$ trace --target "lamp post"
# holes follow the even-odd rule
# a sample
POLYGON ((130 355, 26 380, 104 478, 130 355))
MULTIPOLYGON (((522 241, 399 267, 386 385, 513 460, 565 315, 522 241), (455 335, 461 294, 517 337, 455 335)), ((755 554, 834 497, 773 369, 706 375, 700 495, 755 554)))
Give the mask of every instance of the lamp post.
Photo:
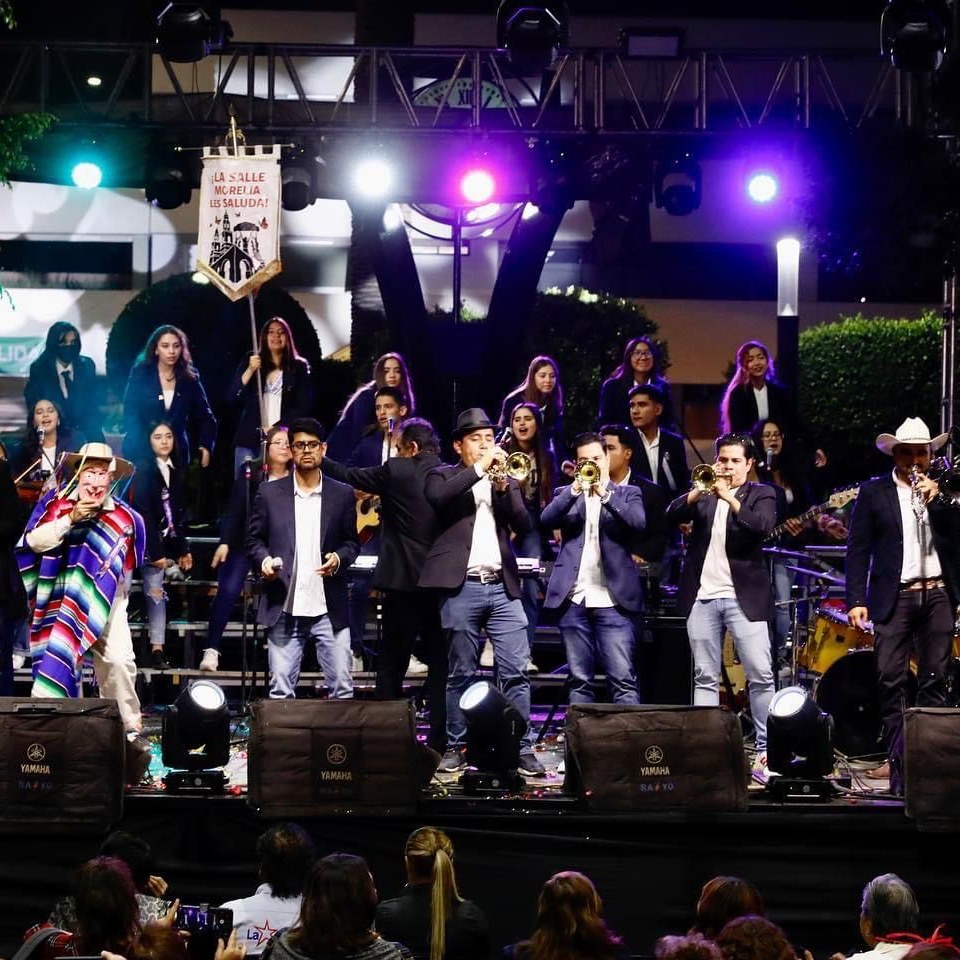
POLYGON ((778 377, 796 402, 798 388, 799 292, 799 272, 800 242, 792 237, 784 237, 776 243, 778 276, 777 293, 777 359, 778 377))

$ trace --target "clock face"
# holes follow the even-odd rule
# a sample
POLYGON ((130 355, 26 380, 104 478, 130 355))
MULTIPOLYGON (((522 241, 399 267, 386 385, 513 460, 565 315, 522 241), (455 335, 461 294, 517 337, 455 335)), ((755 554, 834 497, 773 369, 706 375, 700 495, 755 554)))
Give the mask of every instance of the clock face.
MULTIPOLYGON (((470 109, 472 104, 473 83, 471 77, 459 77, 450 87, 447 97, 447 106, 457 109, 470 109)), ((450 79, 441 79, 432 82, 416 91, 413 96, 413 103, 418 106, 440 106, 450 79)), ((481 80, 480 103, 481 108, 502 108, 506 106, 506 97, 504 91, 494 82, 487 80, 481 80)))

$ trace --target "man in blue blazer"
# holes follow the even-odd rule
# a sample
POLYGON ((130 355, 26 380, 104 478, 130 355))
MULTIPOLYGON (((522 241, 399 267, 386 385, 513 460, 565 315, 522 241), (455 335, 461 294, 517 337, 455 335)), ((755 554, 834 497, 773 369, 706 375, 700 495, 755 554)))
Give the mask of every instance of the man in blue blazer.
POLYGON ((326 447, 322 425, 310 417, 292 421, 289 432, 294 465, 294 475, 260 486, 252 510, 247 545, 253 567, 261 572, 265 582, 258 615, 259 623, 268 629, 269 694, 270 698, 294 698, 305 644, 308 638, 316 644, 317 657, 332 698, 348 698, 353 696, 346 573, 359 552, 353 489, 322 474, 321 466, 326 447))
MULTIPOLYGON (((893 458, 894 470, 861 485, 852 517, 846 555, 846 592, 850 623, 861 630, 873 618, 880 710, 888 756, 896 761, 910 670, 910 655, 915 636, 918 664, 917 706, 944 706, 946 697, 946 672, 952 648, 955 608, 960 599, 960 510, 939 496, 939 485, 927 477, 932 453, 946 443, 947 433, 931 438, 927 425, 920 418, 907 418, 894 434, 883 433, 876 438, 876 447, 893 458)), ((877 780, 891 776, 890 760, 866 775, 877 780)))
POLYGON ((642 610, 643 588, 631 555, 632 546, 646 521, 641 490, 630 485, 610 484, 608 456, 600 433, 581 433, 573 442, 576 460, 595 464, 599 480, 586 488, 576 476, 572 484, 557 489, 552 501, 544 508, 540 521, 546 529, 560 529, 562 545, 547 587, 544 608, 561 610, 559 625, 569 667, 569 695, 571 703, 594 702, 593 679, 598 661, 606 675, 613 703, 639 704, 634 662, 635 642, 635 617, 642 610))

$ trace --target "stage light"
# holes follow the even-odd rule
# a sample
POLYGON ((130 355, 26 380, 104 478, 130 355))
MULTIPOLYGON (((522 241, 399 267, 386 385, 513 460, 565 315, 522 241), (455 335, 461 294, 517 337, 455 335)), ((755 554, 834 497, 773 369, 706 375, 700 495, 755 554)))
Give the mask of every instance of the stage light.
POLYGON ((316 186, 311 163, 316 163, 305 157, 291 160, 283 161, 281 165, 281 201, 283 209, 294 212, 303 210, 316 200, 316 186))
POLYGON ((356 170, 354 177, 354 186, 361 195, 371 199, 384 198, 390 189, 393 182, 393 172, 385 161, 378 159, 369 159, 360 163, 356 170))
POLYGON ((403 224, 403 216, 398 204, 390 204, 384 211, 382 223, 385 231, 390 232, 400 228, 403 224))
POLYGON ((948 4, 942 0, 890 0, 881 16, 881 52, 888 57, 895 68, 910 72, 921 73, 936 71, 941 65, 950 42, 950 30, 951 16, 948 4))
POLYGON ((190 63, 200 61, 212 52, 220 50, 229 42, 233 34, 230 24, 220 19, 218 5, 183 2, 169 2, 162 10, 157 19, 156 45, 160 54, 171 62, 190 63))
POLYGON ((675 216, 687 216, 700 206, 702 194, 702 172, 699 165, 689 153, 682 156, 658 162, 654 172, 654 198, 656 206, 663 209, 669 214, 675 216))
POLYGON ((495 191, 495 181, 491 173, 487 170, 478 168, 469 171, 462 176, 460 183, 460 190, 463 197, 470 204, 479 205, 489 203, 495 191))
POLYGON ((779 185, 775 176, 768 172, 762 171, 750 174, 747 181, 747 192, 750 199, 757 203, 764 204, 770 202, 775 199, 779 191, 779 185))
POLYGON ((168 793, 219 793, 223 791, 225 777, 222 770, 214 769, 225 765, 229 759, 230 718, 225 695, 221 687, 212 680, 193 680, 180 694, 165 715, 162 736, 162 762, 172 770, 164 779, 168 793))
POLYGON ((101 184, 103 176, 103 170, 99 164, 90 160, 84 160, 74 164, 71 170, 71 179, 74 185, 83 189, 95 189, 101 184))
POLYGON ((780 799, 827 799, 834 793, 833 785, 824 779, 833 771, 833 719, 813 702, 804 688, 792 685, 775 693, 770 703, 767 724, 767 764, 770 772, 780 775, 769 779, 768 790, 780 799))
POLYGON ((466 726, 466 760, 468 768, 461 778, 461 784, 467 793, 494 792, 516 792, 523 788, 523 780, 518 771, 520 742, 527 726, 518 711, 497 688, 486 681, 478 681, 470 686, 462 695, 459 702, 466 726))
POLYGON ((561 47, 567 46, 569 38, 569 14, 566 4, 561 2, 541 3, 525 3, 520 0, 502 0, 497 11, 497 46, 508 50, 511 63, 520 74, 528 76, 540 73, 553 63, 561 47))
POLYGON ((145 196, 148 201, 160 209, 171 210, 190 202, 192 189, 190 179, 180 162, 171 159, 168 163, 156 163, 150 168, 145 185, 145 196))
POLYGON ((93 88, 99 88, 102 84, 102 78, 98 75, 92 74, 87 76, 86 81, 87 85, 93 88))

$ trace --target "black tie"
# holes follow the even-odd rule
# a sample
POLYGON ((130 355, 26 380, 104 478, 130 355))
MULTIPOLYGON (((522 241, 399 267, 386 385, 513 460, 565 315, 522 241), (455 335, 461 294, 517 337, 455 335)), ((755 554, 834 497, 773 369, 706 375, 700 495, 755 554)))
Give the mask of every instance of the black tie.
POLYGON ((68 371, 63 371, 62 375, 64 396, 69 397, 73 382, 71 373, 68 371))

